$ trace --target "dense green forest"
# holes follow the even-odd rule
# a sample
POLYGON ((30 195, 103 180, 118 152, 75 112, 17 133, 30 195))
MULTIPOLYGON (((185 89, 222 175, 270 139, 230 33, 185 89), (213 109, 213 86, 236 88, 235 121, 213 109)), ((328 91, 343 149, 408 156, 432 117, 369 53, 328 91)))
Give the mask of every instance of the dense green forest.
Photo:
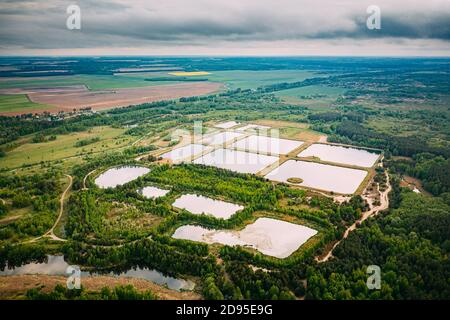
POLYGON ((360 228, 351 234, 335 251, 336 258, 325 264, 308 268, 308 283, 307 298, 312 299, 448 299, 450 292, 450 262, 448 258, 450 251, 450 207, 443 199, 428 197, 397 188, 399 203, 373 220, 369 220, 360 228), (376 265, 380 266, 382 274, 381 290, 368 290, 366 283, 367 275, 366 270, 368 265, 376 265))
POLYGON ((420 153, 413 156, 412 159, 398 159, 389 161, 387 164, 392 173, 405 174, 415 177, 421 180, 425 189, 437 196, 446 193, 450 193, 450 159, 442 156, 437 156, 427 153, 420 153))
POLYGON ((36 236, 40 235, 50 228, 54 222, 58 205, 58 198, 62 189, 61 176, 61 172, 51 170, 47 172, 48 173, 22 176, 0 175, 0 198, 9 198, 11 202, 0 206, 1 215, 6 215, 9 211, 23 209, 31 213, 20 219, 5 225, 0 225, 0 242, 7 240, 16 241, 28 236, 36 236))

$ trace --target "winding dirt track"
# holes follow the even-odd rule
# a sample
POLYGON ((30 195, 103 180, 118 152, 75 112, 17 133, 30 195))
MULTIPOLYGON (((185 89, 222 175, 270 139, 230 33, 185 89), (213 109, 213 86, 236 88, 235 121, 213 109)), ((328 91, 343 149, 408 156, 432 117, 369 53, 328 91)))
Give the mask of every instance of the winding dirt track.
POLYGON ((61 241, 65 241, 67 240, 58 237, 54 234, 54 230, 58 224, 61 218, 64 211, 64 202, 67 192, 71 189, 73 181, 73 177, 69 175, 65 175, 69 178, 69 184, 61 196, 60 201, 60 211, 57 219, 52 227, 44 236, 48 236, 49 237, 53 240, 61 241))
POLYGON ((60 200, 60 207, 59 214, 56 220, 51 229, 50 229, 43 235, 27 241, 23 242, 24 243, 32 243, 37 241, 41 239, 42 238, 47 237, 53 240, 58 241, 68 241, 65 239, 60 238, 54 234, 54 230, 58 224, 61 218, 64 211, 64 203, 67 192, 71 189, 73 181, 73 180, 72 176, 66 174, 66 175, 69 179, 69 184, 66 188, 61 195, 60 200))
POLYGON ((392 188, 389 179, 389 174, 386 173, 387 181, 386 179, 386 184, 388 187, 384 192, 380 192, 378 184, 377 189, 380 195, 380 206, 373 206, 372 200, 368 197, 363 197, 369 204, 371 209, 368 211, 363 213, 362 217, 349 227, 346 230, 341 240, 337 241, 326 254, 322 258, 316 257, 316 261, 320 263, 328 261, 332 256, 333 250, 345 239, 349 236, 350 232, 354 231, 357 227, 360 224, 370 217, 374 216, 381 211, 388 209, 389 205, 389 199, 388 195, 392 188))
POLYGON ((95 169, 91 171, 83 178, 83 190, 88 190, 88 188, 86 186, 86 181, 89 176, 97 170, 98 169, 95 169))

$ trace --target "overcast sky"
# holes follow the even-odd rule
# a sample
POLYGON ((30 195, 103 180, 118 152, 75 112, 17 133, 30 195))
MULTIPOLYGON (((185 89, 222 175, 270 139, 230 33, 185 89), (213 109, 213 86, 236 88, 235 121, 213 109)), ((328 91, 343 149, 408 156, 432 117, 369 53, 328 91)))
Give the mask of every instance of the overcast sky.
POLYGON ((411 55, 416 56, 429 55, 450 56, 450 0, 248 0, 81 0, 77 1, 51 0, 0 0, 0 55, 27 54, 50 55, 125 55, 129 54, 146 55, 411 55), (66 25, 66 7, 76 3, 81 9, 81 30, 67 30, 66 25), (378 5, 381 10, 381 30, 369 30, 366 26, 368 5, 378 5))

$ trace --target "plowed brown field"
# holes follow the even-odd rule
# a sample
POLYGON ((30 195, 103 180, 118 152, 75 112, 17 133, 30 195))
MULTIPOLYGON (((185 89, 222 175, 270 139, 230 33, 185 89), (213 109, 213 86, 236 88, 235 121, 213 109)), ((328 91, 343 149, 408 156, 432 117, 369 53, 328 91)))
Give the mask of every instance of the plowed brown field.
MULTIPOLYGON (((209 94, 219 91, 224 85, 220 83, 202 81, 177 84, 163 85, 134 88, 126 88, 91 91, 82 86, 74 86, 65 90, 60 89, 56 90, 51 88, 11 92, 16 94, 23 93, 27 94, 30 100, 36 103, 54 106, 54 107, 41 110, 33 110, 34 114, 46 111, 54 113, 61 111, 70 111, 81 108, 90 107, 94 110, 101 110, 163 100, 167 100, 178 99, 182 97, 189 97, 209 94)), ((2 114, 6 115, 15 115, 23 113, 21 112, 11 112, 2 114)), ((31 111, 24 110, 23 114, 31 111)))

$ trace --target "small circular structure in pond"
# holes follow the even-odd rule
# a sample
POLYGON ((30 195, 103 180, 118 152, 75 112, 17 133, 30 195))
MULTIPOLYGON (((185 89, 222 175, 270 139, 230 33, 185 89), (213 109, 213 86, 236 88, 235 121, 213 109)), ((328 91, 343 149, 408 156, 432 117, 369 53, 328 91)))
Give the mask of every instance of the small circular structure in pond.
POLYGON ((296 177, 291 177, 287 179, 287 182, 294 184, 299 184, 303 183, 304 180, 300 178, 296 177))

